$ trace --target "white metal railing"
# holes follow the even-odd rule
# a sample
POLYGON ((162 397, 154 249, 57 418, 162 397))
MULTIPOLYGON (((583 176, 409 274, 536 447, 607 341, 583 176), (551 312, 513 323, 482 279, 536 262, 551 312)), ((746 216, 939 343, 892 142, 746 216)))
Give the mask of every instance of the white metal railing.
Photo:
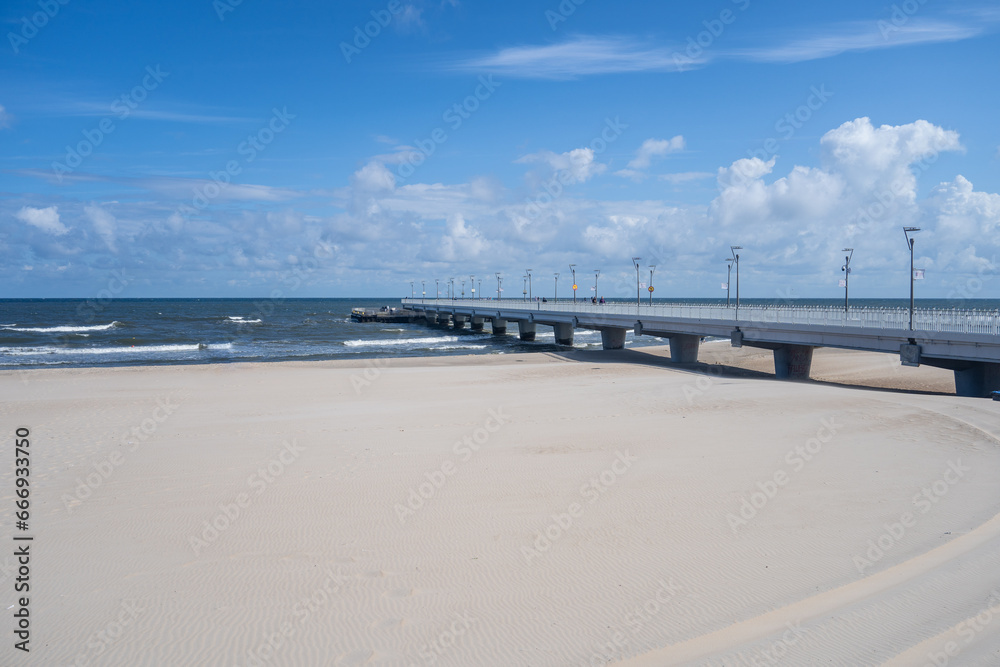
MULTIPOLYGON (((501 308, 505 310, 538 311, 592 314, 625 315, 702 320, 737 320, 735 306, 704 304, 631 304, 620 302, 597 304, 582 302, 525 301, 520 299, 418 299, 404 298, 403 305, 455 306, 489 311, 501 308)), ((842 307, 828 306, 740 305, 738 322, 743 323, 804 324, 813 325, 905 330, 909 328, 909 308, 896 308, 851 307, 846 313, 842 307)), ((913 329, 917 331, 1000 335, 1000 310, 930 309, 914 309, 913 329)))

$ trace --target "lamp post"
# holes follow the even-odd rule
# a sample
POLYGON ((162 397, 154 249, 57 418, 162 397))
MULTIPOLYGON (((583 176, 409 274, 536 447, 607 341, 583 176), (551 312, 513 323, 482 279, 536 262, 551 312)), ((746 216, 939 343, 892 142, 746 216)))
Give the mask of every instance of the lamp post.
POLYGON ((450 280, 449 278, 450 286, 451 286, 450 293, 451 299, 454 300, 456 295, 455 292, 455 288, 454 284, 455 280, 456 279, 452 278, 450 280))
POLYGON ((739 261, 740 255, 735 251, 744 249, 742 246, 731 246, 731 251, 736 267, 736 309, 735 316, 738 321, 738 313, 740 301, 739 269, 739 261))
POLYGON ((595 292, 594 299, 596 300, 598 297, 598 278, 600 273, 600 269, 596 269, 594 270, 595 276, 595 286, 594 290, 595 292))
POLYGON ((478 285, 479 289, 478 294, 480 295, 479 298, 481 298, 482 291, 482 287, 481 285, 482 281, 481 277, 478 281, 478 285))
POLYGON ((496 275, 497 281, 497 298, 498 302, 501 298, 502 286, 502 280, 501 273, 497 271, 496 275))
POLYGON ((727 279, 726 283, 727 295, 727 307, 730 307, 730 284, 731 280, 732 258, 725 258, 724 260, 727 264, 727 279))
POLYGON ((554 297, 553 301, 557 303, 558 295, 558 281, 559 273, 555 271, 554 276, 554 297))
POLYGON ((527 302, 527 276, 526 274, 521 278, 523 279, 522 300, 527 302))
POLYGON ((845 316, 849 311, 849 277, 851 272, 850 263, 853 256, 853 248, 844 248, 843 251, 851 253, 845 257, 845 263, 842 267, 842 270, 845 274, 845 316))
POLYGON ((572 281, 573 297, 574 305, 576 302, 576 296, 577 284, 575 276, 575 264, 570 264, 569 267, 571 269, 572 277, 572 281))
POLYGON ((649 295, 649 305, 652 306, 653 290, 653 276, 656 265, 649 265, 650 273, 649 285, 648 289, 649 295))
POLYGON ((423 280, 421 281, 422 285, 422 300, 426 298, 426 281, 423 280))
POLYGON ((531 273, 533 269, 526 269, 526 274, 528 282, 528 299, 532 301, 531 278, 532 278, 531 273))
POLYGON ((410 280, 411 286, 411 300, 414 298, 415 294, 414 295, 415 292, 414 281, 410 280))
POLYGON ((909 318, 909 329, 913 331, 914 299, 914 238, 910 237, 911 233, 921 232, 920 228, 912 227, 903 227, 904 233, 910 253, 910 295, 909 318))
POLYGON ((462 290, 461 294, 463 299, 465 298, 465 285, 466 281, 463 279, 461 280, 462 286, 462 290))
POLYGON ((636 270, 637 300, 637 307, 641 305, 640 285, 639 270, 641 257, 633 257, 632 260, 636 270))
POLYGON ((435 279, 436 287, 436 299, 434 300, 439 300, 440 296, 439 293, 439 284, 440 280, 439 279, 435 279))
POLYGON ((474 301, 476 299, 477 291, 476 292, 475 276, 470 274, 470 289, 472 294, 471 297, 474 301))

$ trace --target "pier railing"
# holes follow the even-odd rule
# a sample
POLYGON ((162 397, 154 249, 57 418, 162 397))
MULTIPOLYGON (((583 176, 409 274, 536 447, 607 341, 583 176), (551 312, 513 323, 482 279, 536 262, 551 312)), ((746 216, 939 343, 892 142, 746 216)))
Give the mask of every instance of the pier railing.
MULTIPOLYGON (((841 306, 740 305, 737 315, 736 305, 647 303, 610 302, 603 304, 561 301, 528 301, 520 299, 407 299, 402 300, 405 305, 474 308, 488 311, 493 309, 624 315, 699 320, 732 320, 744 323, 781 324, 797 324, 903 330, 909 329, 909 308, 896 308, 851 307, 847 313, 841 306)), ((1000 310, 934 309, 914 309, 913 326, 914 331, 1000 335, 1000 310)))

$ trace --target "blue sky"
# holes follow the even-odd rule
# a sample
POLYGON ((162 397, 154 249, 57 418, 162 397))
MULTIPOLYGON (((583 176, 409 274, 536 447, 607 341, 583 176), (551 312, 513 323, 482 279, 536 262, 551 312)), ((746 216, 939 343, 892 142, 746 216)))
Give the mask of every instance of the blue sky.
POLYGON ((456 0, 321 3, 220 0, 161 4, 12 0, 4 4, 0 72, 0 297, 92 297, 127 277, 117 296, 403 296, 418 281, 503 273, 515 284, 527 267, 566 288, 570 262, 587 274, 599 267, 606 296, 634 294, 633 255, 656 265, 657 297, 719 296, 730 244, 742 244, 741 291, 753 297, 839 297, 843 247, 855 247, 851 289, 859 298, 908 295, 908 255, 901 226, 918 226, 917 265, 927 271, 917 295, 1000 298, 1000 122, 1000 12, 995 3, 937 1, 809 3, 722 0, 701 3, 576 1, 481 3, 456 0))

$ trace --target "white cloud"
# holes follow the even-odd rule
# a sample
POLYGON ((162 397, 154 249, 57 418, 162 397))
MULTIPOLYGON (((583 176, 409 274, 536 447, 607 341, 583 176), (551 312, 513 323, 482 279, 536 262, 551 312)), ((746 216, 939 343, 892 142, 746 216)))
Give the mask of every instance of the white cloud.
POLYGON ((606 165, 596 161, 594 150, 590 148, 580 148, 559 154, 549 151, 542 151, 524 156, 515 161, 519 163, 543 163, 562 176, 570 183, 581 183, 606 170, 606 165))
POLYGON ((644 169, 649 167, 654 157, 660 157, 683 150, 685 147, 685 141, 682 135, 677 135, 670 139, 647 139, 636 152, 636 156, 627 164, 628 168, 633 170, 644 169))
POLYGON ((678 71, 683 68, 688 68, 700 62, 684 58, 665 48, 652 47, 624 37, 603 37, 581 36, 562 43, 543 46, 520 46, 504 48, 491 55, 475 57, 453 65, 453 69, 464 71, 477 71, 486 70, 513 78, 572 79, 588 75, 646 71, 678 71))
POLYGON ((356 188, 365 191, 377 191, 386 190, 390 191, 395 189, 395 177, 381 162, 373 160, 367 163, 364 167, 353 174, 352 179, 352 185, 356 188))
POLYGON ((0 129, 11 127, 10 126, 13 120, 13 115, 6 111, 5 107, 2 105, 0 105, 0 129))
MULTIPOLYGON (((959 174, 918 197, 918 183, 926 186, 926 169, 938 152, 962 150, 958 134, 926 121, 878 126, 861 117, 832 129, 818 141, 820 163, 813 165, 784 164, 779 158, 737 160, 715 173, 719 194, 697 203, 676 206, 663 199, 599 198, 582 186, 529 210, 528 203, 537 200, 522 187, 505 188, 497 179, 476 177, 457 183, 398 183, 383 162, 371 159, 332 194, 338 210, 330 215, 305 215, 289 205, 273 208, 215 205, 194 221, 170 215, 173 206, 132 202, 21 208, 21 202, 0 202, 0 214, 31 223, 13 226, 2 243, 35 267, 31 279, 46 280, 66 265, 65 275, 79 278, 88 258, 117 250, 116 262, 140 261, 149 278, 219 274, 218 286, 231 277, 242 287, 278 285, 289 270, 322 249, 322 260, 308 281, 317 285, 401 284, 400 279, 430 279, 449 275, 506 273, 508 294, 520 292, 518 278, 526 265, 541 273, 576 263, 579 283, 588 285, 587 269, 601 267, 602 295, 634 296, 635 275, 626 258, 637 255, 658 266, 657 293, 685 296, 714 294, 726 271, 720 260, 731 243, 746 246, 741 262, 743 289, 753 296, 783 296, 792 284, 801 296, 836 296, 843 246, 853 246, 858 291, 893 296, 909 264, 899 227, 909 223, 924 228, 917 241, 917 262, 929 275, 919 288, 945 295, 960 275, 993 275, 1000 255, 1000 195, 978 191, 959 174), (73 226, 95 233, 73 234, 73 245, 61 238, 73 226)), ((606 169, 587 148, 561 153, 544 151, 520 158, 545 178, 558 171, 568 182, 583 183, 606 169)), ((710 176, 702 171, 649 176, 659 182, 682 184, 710 176)), ((188 187, 169 191, 180 201, 190 196, 190 180, 176 179, 188 187)))
POLYGON ((908 17, 906 22, 874 21, 844 23, 824 33, 811 35, 776 46, 730 52, 730 56, 765 62, 786 63, 800 62, 836 56, 846 52, 865 51, 911 45, 958 41, 978 36, 984 29, 980 26, 959 24, 933 20, 923 20, 908 17))
POLYGON ((454 213, 447 218, 446 233, 442 240, 442 260, 452 262, 456 261, 463 262, 475 262, 485 249, 487 245, 476 230, 467 227, 464 216, 459 213, 454 213))
POLYGON ((27 223, 48 234, 55 236, 61 236, 66 234, 70 231, 60 220, 57 206, 53 206, 45 208, 36 208, 25 206, 16 213, 16 217, 23 222, 27 223))
POLYGON ((105 209, 99 206, 92 205, 84 208, 85 216, 89 219, 97 233, 111 252, 117 253, 116 238, 116 220, 114 216, 105 209))

